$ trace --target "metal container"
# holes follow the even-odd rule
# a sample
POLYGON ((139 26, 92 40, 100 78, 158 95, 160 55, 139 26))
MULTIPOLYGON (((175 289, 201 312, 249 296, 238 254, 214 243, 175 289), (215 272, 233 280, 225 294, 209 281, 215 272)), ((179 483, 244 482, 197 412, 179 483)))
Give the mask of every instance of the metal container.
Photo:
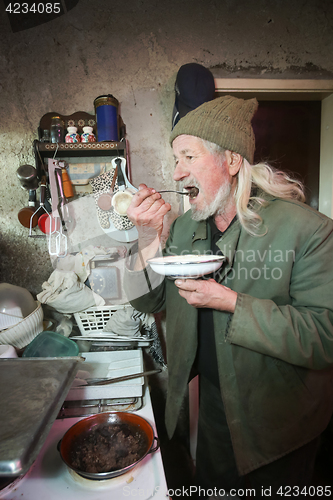
POLYGON ((101 480, 113 478, 124 474, 133 468, 150 453, 157 451, 159 447, 158 439, 154 435, 153 428, 147 420, 137 414, 126 412, 103 412, 83 419, 72 426, 65 434, 62 439, 58 444, 58 449, 62 459, 68 467, 78 474, 88 479, 101 480), (73 461, 72 454, 80 444, 79 443, 83 437, 87 436, 98 428, 106 425, 111 426, 125 425, 131 433, 139 433, 142 438, 144 444, 139 458, 129 465, 122 468, 105 472, 91 472, 80 470, 73 465, 73 461), (156 440, 156 445, 153 447, 154 440, 156 440))
POLYGON ((22 188, 28 190, 35 190, 37 189, 39 185, 39 181, 37 177, 37 170, 31 165, 24 164, 26 165, 22 165, 17 169, 16 174, 20 182, 22 188))
POLYGON ((78 370, 78 364, 84 360, 79 357, 68 357, 66 358, 41 358, 31 359, 27 358, 5 359, 0 359, 0 399, 1 403, 0 426, 0 477, 14 477, 25 474, 35 460, 47 436, 78 370))
POLYGON ((94 101, 95 111, 96 115, 97 129, 97 138, 99 142, 104 141, 119 141, 119 131, 118 108, 119 104, 116 98, 112 94, 98 96, 94 101))

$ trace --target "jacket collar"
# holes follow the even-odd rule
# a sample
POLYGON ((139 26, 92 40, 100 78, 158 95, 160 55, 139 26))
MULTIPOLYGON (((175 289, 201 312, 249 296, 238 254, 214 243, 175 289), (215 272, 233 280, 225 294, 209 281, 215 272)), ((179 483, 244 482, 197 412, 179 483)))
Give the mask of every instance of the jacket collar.
POLYGON ((241 231, 241 225, 238 220, 230 227, 226 231, 217 242, 217 245, 220 249, 222 253, 226 258, 231 268, 233 264, 235 255, 239 240, 241 231))

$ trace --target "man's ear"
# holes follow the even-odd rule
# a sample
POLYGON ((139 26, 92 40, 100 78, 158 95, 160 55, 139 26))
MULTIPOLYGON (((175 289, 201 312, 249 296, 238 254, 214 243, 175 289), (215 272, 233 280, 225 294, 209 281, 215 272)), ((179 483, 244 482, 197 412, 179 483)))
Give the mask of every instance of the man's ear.
POLYGON ((229 173, 232 176, 236 176, 242 165, 243 161, 243 157, 239 154, 232 151, 226 150, 225 152, 226 158, 228 163, 229 173))

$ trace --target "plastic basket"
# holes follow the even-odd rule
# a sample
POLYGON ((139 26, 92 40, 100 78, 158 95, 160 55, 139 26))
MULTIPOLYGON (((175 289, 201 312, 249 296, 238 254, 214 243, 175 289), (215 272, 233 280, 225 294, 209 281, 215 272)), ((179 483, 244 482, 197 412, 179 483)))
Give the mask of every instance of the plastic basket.
POLYGON ((113 314, 119 310, 131 307, 130 305, 117 305, 111 306, 107 306, 93 307, 80 312, 74 314, 75 319, 78 326, 80 330, 82 336, 86 335, 87 336, 92 333, 102 333, 106 324, 113 314))

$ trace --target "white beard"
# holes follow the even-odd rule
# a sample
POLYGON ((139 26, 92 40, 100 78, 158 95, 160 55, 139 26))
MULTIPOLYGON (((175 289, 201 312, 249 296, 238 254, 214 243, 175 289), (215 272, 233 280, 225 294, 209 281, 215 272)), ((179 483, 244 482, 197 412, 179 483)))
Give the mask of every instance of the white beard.
POLYGON ((230 197, 231 189, 231 185, 227 182, 220 187, 215 199, 209 204, 205 207, 201 209, 197 209, 196 205, 191 205, 192 215, 191 213, 191 218, 196 221, 200 221, 205 220, 213 216, 222 214, 225 210, 228 204, 230 197))

